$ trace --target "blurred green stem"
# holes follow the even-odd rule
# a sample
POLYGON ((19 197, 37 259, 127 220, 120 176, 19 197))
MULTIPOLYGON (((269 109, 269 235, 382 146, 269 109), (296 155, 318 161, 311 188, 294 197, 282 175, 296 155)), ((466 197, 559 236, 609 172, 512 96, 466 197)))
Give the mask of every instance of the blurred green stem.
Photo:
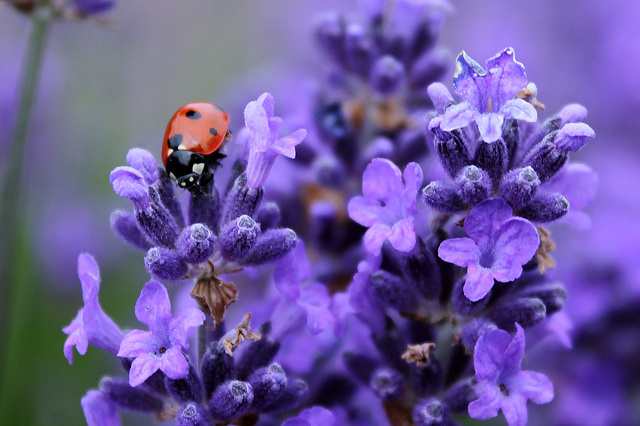
MULTIPOLYGON (((45 44, 51 19, 51 10, 48 0, 39 2, 31 16, 32 23, 25 54, 17 100, 17 115, 11 138, 6 148, 8 154, 3 160, 3 173, 0 189, 0 338, 0 371, 7 371, 9 354, 20 325, 23 322, 20 317, 24 313, 18 308, 32 292, 33 283, 22 282, 17 286, 18 266, 21 262, 17 254, 17 236, 29 233, 20 232, 25 228, 24 189, 22 180, 23 164, 27 134, 37 92, 45 44)), ((5 377, 0 384, 0 402, 7 385, 5 377)), ((31 300, 32 308, 37 306, 37 301, 31 300)))

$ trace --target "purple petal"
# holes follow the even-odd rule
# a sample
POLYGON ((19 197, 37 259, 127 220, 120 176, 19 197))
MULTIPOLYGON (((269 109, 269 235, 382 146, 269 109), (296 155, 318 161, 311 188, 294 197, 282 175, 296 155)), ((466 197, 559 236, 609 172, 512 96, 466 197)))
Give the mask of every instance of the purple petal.
POLYGON ((365 247, 368 252, 376 256, 380 254, 382 245, 386 239, 388 239, 392 232, 389 226, 382 224, 376 223, 371 226, 365 233, 363 238, 363 242, 365 247))
POLYGON ((478 266, 475 263, 468 266, 465 283, 463 287, 463 293, 470 301, 475 302, 480 300, 486 296, 492 288, 494 284, 493 274, 491 270, 478 266))
POLYGON ((476 121, 482 140, 488 143, 491 143, 496 141, 502 137, 502 128, 505 116, 500 113, 488 113, 480 115, 476 118, 476 121))
POLYGON ((438 256, 445 261, 463 267, 465 267, 478 261, 479 251, 477 244, 471 238, 454 238, 443 241, 438 248, 438 256))
POLYGON ((154 183, 158 180, 158 165, 152 154, 146 150, 138 148, 131 148, 127 154, 126 159, 127 163, 142 174, 147 184, 150 185, 154 183))
POLYGON ((205 314, 198 308, 183 308, 176 317, 171 320, 170 327, 170 335, 173 343, 178 345, 185 349, 189 347, 187 338, 189 329, 195 327, 202 325, 205 322, 206 318, 205 314))
POLYGON ((296 417, 290 418, 285 421, 281 426, 309 426, 314 425, 333 426, 335 423, 335 417, 331 411, 323 407, 315 406, 304 410, 296 417))
POLYGON ((160 361, 153 355, 144 356, 135 358, 131 366, 129 373, 129 382, 130 386, 135 387, 143 383, 160 368, 160 361))
POLYGON ((487 381, 494 383, 499 377, 504 364, 505 352, 511 343, 512 339, 508 332, 500 329, 486 331, 477 341, 474 351, 474 368, 477 381, 487 381))
POLYGON ((173 347, 166 350, 160 360, 159 369, 165 373, 169 378, 176 379, 181 379, 187 377, 189 370, 189 363, 179 347, 173 347))
POLYGON ((482 382, 477 384, 475 389, 480 398, 470 403, 468 407, 468 410, 470 417, 480 420, 486 420, 497 416, 500 409, 502 397, 500 394, 498 387, 491 383, 482 382))
POLYGON ((245 126, 249 129, 251 134, 250 139, 250 144, 253 149, 257 151, 266 151, 269 147, 271 140, 271 131, 269 127, 269 121, 267 113, 262 105, 266 98, 270 97, 273 101, 273 97, 269 94, 265 93, 256 100, 248 103, 244 111, 245 126))
POLYGON ((152 345, 154 337, 152 333, 148 331, 138 330, 130 330, 124 337, 121 342, 119 350, 117 354, 118 357, 140 357, 150 352, 149 347, 152 345))
POLYGON ((117 195, 124 197, 137 202, 145 202, 149 198, 147 185, 144 181, 143 175, 135 169, 130 167, 121 166, 114 169, 110 174, 109 178, 112 186, 117 195))
POLYGON ((492 198, 484 201, 475 206, 465 220, 464 229, 468 236, 472 238, 478 245, 482 245, 488 238, 496 234, 503 222, 512 217, 512 209, 502 198, 492 198))
POLYGON ((508 370, 511 375, 516 375, 520 370, 520 368, 524 354, 525 344, 525 338, 524 331, 518 323, 515 323, 516 329, 516 333, 506 349, 504 350, 502 363, 503 362, 504 369, 508 370))
POLYGON ((68 326, 64 327, 62 331, 68 335, 65 341, 63 351, 65 356, 68 360, 69 364, 73 364, 73 348, 75 346, 79 354, 82 355, 86 354, 88 347, 88 340, 83 325, 82 319, 83 313, 83 309, 80 309, 77 315, 68 326))
POLYGON ((375 223, 380 221, 384 209, 379 202, 362 196, 356 196, 348 202, 348 210, 350 218, 361 225, 369 227, 375 223))
POLYGON ((554 142, 557 148, 561 152, 574 152, 578 151, 586 145, 589 141, 595 137, 595 132, 591 127, 584 123, 567 123, 560 129, 554 138, 554 142))
POLYGON ((363 187, 362 191, 364 196, 371 199, 386 202, 390 199, 403 191, 402 176, 400 169, 394 163, 389 160, 375 157, 367 167, 363 175, 363 187))
POLYGON ((504 222, 499 231, 499 236, 495 243, 494 249, 495 257, 494 263, 492 268, 494 272, 494 278, 501 282, 506 282, 513 281, 521 275, 522 271, 522 266, 531 259, 536 252, 539 246, 539 236, 536 227, 524 218, 512 218, 504 222))
POLYGON ((278 141, 274 148, 278 153, 288 158, 294 159, 296 154, 295 151, 295 147, 303 141, 306 136, 307 132, 305 129, 298 129, 293 133, 278 140, 278 141))
POLYGON ((388 238, 393 247, 400 252, 409 252, 414 248, 416 241, 416 234, 414 228, 414 217, 409 217, 394 224, 391 229, 391 233, 388 238))
POLYGON ((535 122, 537 119, 537 112, 534 106, 522 99, 518 98, 507 101, 500 109, 499 113, 503 114, 505 118, 510 119, 522 120, 528 122, 535 122))
POLYGON ((104 396, 99 390, 90 390, 81 400, 81 404, 87 424, 89 426, 120 426, 121 424, 115 404, 104 396))
POLYGON ((314 335, 318 334, 335 324, 335 319, 329 307, 331 298, 325 285, 315 283, 303 288, 301 293, 300 302, 307 312, 307 325, 310 332, 314 335))
POLYGON ((165 287, 159 282, 153 279, 145 284, 136 303, 135 309, 135 313, 138 320, 151 328, 155 326, 156 323, 161 322, 167 323, 171 317, 171 306, 169 296, 165 287))
POLYGON ((423 173, 421 168, 417 163, 411 162, 404 168, 403 177, 405 188, 403 197, 408 214, 416 214, 416 201, 418 192, 423 183, 423 173))
POLYGON ((487 76, 490 80, 487 87, 488 93, 488 97, 493 100, 495 110, 497 110, 509 100, 513 98, 517 93, 527 85, 527 78, 524 65, 515 60, 515 53, 512 47, 508 47, 490 59, 486 61, 487 76))
POLYGON ((83 253, 78 256, 78 276, 80 279, 82 287, 83 297, 85 304, 97 298, 100 285, 100 279, 99 268, 94 258, 89 254, 83 253))
POLYGON ((477 62, 467 55, 463 50, 458 56, 456 60, 456 68, 453 79, 454 90, 458 95, 470 103, 473 108, 478 112, 482 112, 486 110, 486 91, 487 93, 486 83, 483 77, 486 76, 486 72, 477 62))
POLYGON ((548 403, 554 399, 554 391, 552 382, 547 376, 541 373, 532 371, 522 371, 517 375, 518 385, 518 392, 528 399, 537 404, 543 404, 548 403))
POLYGON ((509 426, 527 426, 528 415, 526 405, 526 398, 518 394, 511 395, 507 398, 503 398, 501 408, 509 426))
MULTIPOLYGON (((440 123, 440 128, 445 131, 451 131, 460 128, 466 127, 479 117, 481 115, 471 106, 470 102, 464 102, 450 106, 445 112, 440 123)), ((430 124, 432 123, 435 125, 439 122, 432 120, 430 124)))

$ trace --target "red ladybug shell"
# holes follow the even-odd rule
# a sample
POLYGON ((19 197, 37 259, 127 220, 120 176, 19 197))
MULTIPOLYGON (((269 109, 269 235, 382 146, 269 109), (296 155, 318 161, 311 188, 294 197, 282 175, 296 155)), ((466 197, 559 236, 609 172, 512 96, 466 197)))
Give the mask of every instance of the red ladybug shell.
POLYGON ((196 102, 187 104, 177 110, 168 123, 164 137, 162 152, 162 160, 166 166, 168 158, 175 149, 185 150, 204 155, 209 155, 218 150, 225 140, 230 121, 229 116, 222 108, 214 104, 205 102, 196 102))

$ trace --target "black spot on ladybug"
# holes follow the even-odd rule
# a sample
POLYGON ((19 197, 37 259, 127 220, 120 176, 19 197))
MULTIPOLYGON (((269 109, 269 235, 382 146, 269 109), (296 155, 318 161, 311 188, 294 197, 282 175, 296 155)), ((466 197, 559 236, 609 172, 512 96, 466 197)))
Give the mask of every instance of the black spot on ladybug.
POLYGON ((169 148, 175 150, 177 150, 180 144, 182 143, 183 139, 183 135, 181 134, 176 134, 168 139, 167 142, 169 148))
POLYGON ((195 120, 195 119, 199 119, 201 116, 201 115, 198 111, 192 110, 188 110, 185 115, 189 118, 195 120))
POLYGON ((218 134, 217 130, 215 128, 211 128, 209 129, 210 133, 214 136, 217 136, 218 134))

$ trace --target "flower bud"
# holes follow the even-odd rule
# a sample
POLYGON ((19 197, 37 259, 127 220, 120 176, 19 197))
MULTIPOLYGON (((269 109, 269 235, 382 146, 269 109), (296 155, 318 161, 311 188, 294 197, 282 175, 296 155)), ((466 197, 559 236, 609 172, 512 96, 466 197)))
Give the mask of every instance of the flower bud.
POLYGON ((445 393, 444 400, 452 413, 457 414, 468 414, 468 407, 469 403, 478 398, 474 390, 473 379, 469 379, 454 385, 445 393))
POLYGON ((458 130, 450 131, 452 132, 444 131, 439 127, 443 117, 436 117, 428 123, 428 130, 432 132, 434 136, 433 142, 439 157, 440 162, 445 170, 452 179, 456 178, 462 168, 471 164, 471 158, 467 147, 462 137, 462 133, 458 130))
POLYGON ((567 199, 562 195, 558 193, 541 192, 537 192, 528 204, 523 208, 516 211, 518 215, 528 219, 533 222, 542 223, 550 222, 559 219, 569 211, 570 205, 567 199))
POLYGON ((428 300, 433 300, 438 299, 441 293, 442 289, 440 270, 436 258, 426 245, 422 239, 418 237, 417 245, 418 249, 404 256, 403 272, 406 278, 411 280, 417 290, 428 300))
POLYGON ((576 152, 583 148, 589 141, 595 137, 595 132, 591 127, 584 123, 567 123, 558 131, 554 139, 557 150, 561 153, 576 152))
POLYGON ((176 416, 176 423, 182 426, 207 426, 211 424, 210 414, 206 409, 199 404, 194 402, 189 402, 182 405, 176 416))
POLYGON ((513 170, 506 175, 499 187, 499 195, 516 211, 521 209, 531 202, 532 197, 540 186, 540 181, 535 171, 532 167, 528 166, 527 167, 513 170))
POLYGON ((260 231, 260 227, 252 218, 247 215, 241 215, 236 219, 232 220, 222 227, 220 234, 220 250, 225 258, 234 261, 240 261, 246 257, 256 242, 260 231))
POLYGON ((242 215, 247 215, 251 218, 259 205, 263 195, 263 187, 253 188, 246 185, 247 178, 245 172, 236 179, 233 186, 227 195, 221 223, 227 223, 232 220, 237 218, 242 215))
POLYGON ((249 344, 241 354, 237 360, 237 377, 241 379, 245 379, 251 375, 256 369, 263 367, 270 363, 277 354, 280 348, 280 342, 264 334, 260 340, 250 342, 249 344))
POLYGON ((559 151, 553 141, 557 131, 555 131, 548 134, 542 141, 532 148, 531 152, 527 156, 523 164, 531 166, 535 171, 542 184, 555 175, 564 165, 568 158, 567 154, 559 151))
POLYGON ((473 351, 478 340, 483 334, 489 331, 497 329, 497 326, 489 320, 484 318, 473 318, 466 324, 465 324, 460 333, 461 340, 468 351, 473 351))
POLYGON ((518 293, 518 295, 528 297, 534 297, 540 299, 544 304, 546 308, 546 315, 549 316, 561 310, 566 302, 568 296, 565 287, 559 282, 545 282, 528 287, 518 293))
POLYGON ((447 213, 456 213, 464 210, 466 206, 458 194, 455 187, 448 184, 442 181, 433 181, 426 186, 422 191, 425 203, 431 208, 440 212, 447 213))
POLYGON ((205 261, 213 253, 215 246, 215 237, 212 231, 206 225, 197 223, 184 229, 178 239, 177 250, 185 261, 192 264, 198 264, 205 261))
POLYGON ((247 258, 243 260, 243 263, 249 265, 259 265, 271 262, 283 256, 292 250, 295 246, 297 242, 297 235, 293 230, 287 228, 271 229, 258 236, 257 240, 247 258))
POLYGON ((268 229, 276 228, 280 224, 281 218, 281 212, 279 207, 277 203, 271 202, 267 202, 259 208, 256 214, 256 221, 260 224, 262 233, 268 229))
POLYGON ((476 205, 490 196, 492 188, 492 183, 487 173, 483 170, 473 165, 463 168, 456 180, 455 183, 457 193, 466 204, 472 206, 476 205))
POLYGON ((373 60, 375 56, 373 40, 371 38, 359 24, 352 23, 346 27, 345 46, 345 50, 347 62, 351 70, 362 78, 366 78, 369 74, 373 60))
POLYGON ((401 397, 404 392, 404 380, 401 374, 394 370, 387 367, 382 367, 373 372, 369 385, 370 387, 377 396, 384 401, 394 401, 401 397))
POLYGON ((258 410, 275 402, 282 394, 286 386, 287 382, 286 374, 279 364, 275 363, 267 367, 262 368, 256 371, 248 380, 253 388, 254 394, 254 398, 252 408, 258 410))
POLYGON ((380 300, 383 305, 394 308, 400 311, 410 311, 416 307, 416 295, 412 287, 403 279, 384 270, 380 270, 371 275, 370 281, 373 291, 380 300))
POLYGON ((264 407, 262 411, 273 412, 283 412, 297 407, 308 397, 309 391, 307 383, 303 380, 296 377, 295 379, 287 380, 287 384, 285 388, 281 393, 279 398, 272 403, 264 407))
POLYGON ((186 378, 180 379, 172 379, 167 376, 165 379, 166 388, 174 399, 180 403, 195 402, 200 402, 203 397, 203 387, 199 377, 193 365, 190 365, 189 372, 186 378))
POLYGON ((443 370, 441 365, 435 354, 431 353, 429 356, 429 362, 425 365, 419 366, 413 362, 410 366, 410 383, 416 393, 421 396, 435 395, 443 385, 444 377, 443 370))
POLYGON ((386 55, 381 57, 374 63, 371 71, 370 80, 372 88, 379 94, 383 96, 390 96, 396 93, 402 86, 405 80, 405 70, 403 64, 390 55, 386 55))
POLYGON ((221 214, 221 209, 218 190, 213 185, 213 181, 211 181, 211 191, 192 191, 191 194, 189 208, 189 220, 191 224, 200 223, 207 225, 210 229, 214 230, 218 228, 221 214))
POLYGON ((488 143, 481 141, 476 149, 473 163, 488 174, 492 182, 497 183, 501 181, 504 174, 507 169, 509 158, 506 145, 502 139, 498 139, 496 142, 488 143))
POLYGON ((229 356, 223 347, 219 347, 218 342, 211 342, 201 361, 201 373, 207 398, 208 400, 216 389, 223 383, 233 378, 235 373, 235 367, 233 358, 229 356))
POLYGON ((112 213, 110 220, 112 229, 122 238, 128 243, 139 249, 146 250, 152 247, 152 245, 146 236, 138 226, 135 216, 129 212, 119 210, 112 213))
POLYGON ((516 322, 526 329, 535 325, 543 321, 546 316, 546 308, 544 304, 540 299, 532 297, 517 297, 503 302, 499 305, 494 307, 489 316, 492 321, 500 328, 507 331, 512 332, 516 330, 515 325, 516 322))
POLYGON ((164 280, 173 281, 184 277, 188 270, 188 265, 176 251, 161 247, 152 247, 147 253, 144 260, 147 271, 159 280, 164 280))
POLYGON ((451 425, 448 407, 441 401, 435 398, 429 398, 421 401, 415 406, 412 413, 416 426, 447 426, 451 425))
POLYGON ((115 403, 118 407, 135 411, 152 413, 159 412, 163 409, 164 405, 163 401, 152 394, 138 387, 131 387, 127 381, 120 379, 106 377, 101 380, 99 387, 100 390, 104 396, 115 403))
POLYGON ((249 383, 235 380, 224 382, 219 386, 213 394, 209 403, 209 408, 213 417, 217 419, 226 421, 234 419, 246 413, 250 408, 254 398, 253 389, 249 383))

